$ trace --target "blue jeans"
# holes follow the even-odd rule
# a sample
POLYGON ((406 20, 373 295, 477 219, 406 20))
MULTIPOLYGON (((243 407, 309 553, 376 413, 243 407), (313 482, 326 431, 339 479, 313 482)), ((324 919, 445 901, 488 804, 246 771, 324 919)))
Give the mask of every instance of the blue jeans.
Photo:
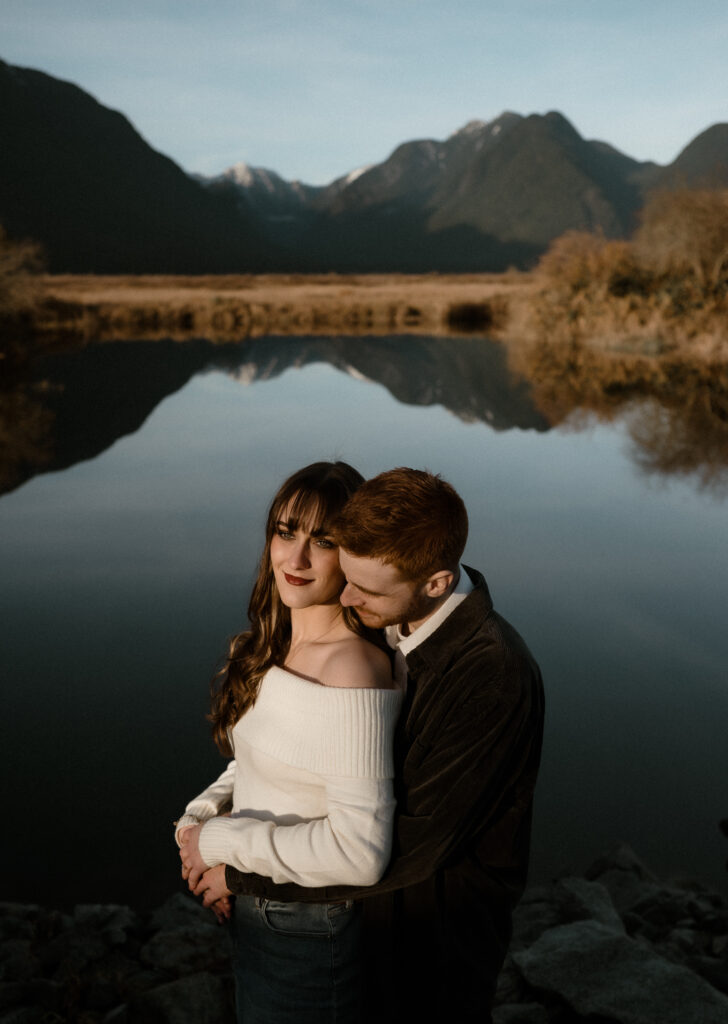
POLYGON ((360 906, 350 901, 327 903, 281 902, 253 896, 237 896, 235 902, 232 923, 232 952, 238 1024, 360 1024, 362 1008, 362 977, 363 945, 360 906))

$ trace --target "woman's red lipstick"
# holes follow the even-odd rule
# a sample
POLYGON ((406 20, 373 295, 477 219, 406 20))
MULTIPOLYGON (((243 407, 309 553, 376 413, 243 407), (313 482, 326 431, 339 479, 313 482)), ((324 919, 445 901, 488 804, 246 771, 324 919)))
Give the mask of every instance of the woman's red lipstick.
POLYGON ((284 576, 286 581, 290 585, 297 586, 301 586, 306 585, 314 581, 302 578, 295 576, 290 575, 284 572, 284 576))

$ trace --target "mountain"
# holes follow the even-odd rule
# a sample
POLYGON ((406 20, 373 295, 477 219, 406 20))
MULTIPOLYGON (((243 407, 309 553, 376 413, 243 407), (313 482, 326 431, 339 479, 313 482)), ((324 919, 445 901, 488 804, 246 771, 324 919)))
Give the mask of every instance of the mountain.
POLYGON ((216 177, 206 178, 198 175, 194 177, 213 193, 236 205, 244 216, 255 219, 260 225, 260 231, 275 244, 281 242, 289 248, 295 248, 303 233, 310 225, 315 216, 317 198, 328 188, 306 185, 298 181, 287 182, 274 171, 259 167, 252 167, 244 163, 238 163, 216 177))
POLYGON ((168 158, 151 149, 122 114, 108 109, 76 86, 34 70, 14 67, 0 61, 0 221, 11 236, 33 238, 43 243, 49 268, 54 271, 126 273, 160 272, 193 273, 263 269, 276 261, 274 246, 261 235, 253 216, 246 214, 234 197, 216 194, 194 180, 168 158))
MULTIPOLYGON (((295 183, 295 212, 289 206, 286 217, 281 215, 281 178, 265 190, 260 187, 261 179, 228 175, 227 179, 250 204, 279 244, 288 248, 307 269, 353 271, 446 271, 503 270, 509 265, 529 266, 554 238, 568 230, 600 231, 613 238, 627 235, 632 231, 647 188, 655 182, 660 170, 655 164, 638 162, 602 142, 585 140, 559 112, 524 117, 507 111, 492 122, 471 121, 444 141, 420 140, 403 143, 382 163, 340 179, 325 188, 305 192, 295 183)), ((272 172, 263 172, 272 183, 272 172)))
POLYGON ((81 89, 41 72, 0 64, 0 221, 12 236, 31 237, 43 243, 53 271, 214 273, 242 271, 469 272, 532 266, 552 240, 568 230, 602 231, 608 238, 629 236, 650 188, 686 185, 728 185, 728 124, 713 125, 691 142, 669 167, 634 160, 603 141, 585 140, 560 112, 525 116, 508 111, 491 121, 471 121, 444 141, 416 140, 400 144, 384 162, 343 175, 324 187, 286 181, 272 170, 239 163, 211 179, 190 175, 148 145, 121 114, 104 107, 81 89))
POLYGON ((658 183, 661 187, 728 188, 728 123, 716 124, 702 132, 684 148, 672 164, 665 168, 659 176, 658 183))
MULTIPOLYGON (((492 122, 471 121, 444 141, 426 139, 403 143, 383 162, 341 178, 324 188, 312 189, 277 178, 274 188, 261 189, 261 177, 253 181, 227 176, 244 203, 247 194, 265 230, 292 254, 301 270, 425 272, 431 270, 456 272, 502 270, 511 265, 526 267, 534 263, 552 240, 568 230, 601 231, 608 237, 628 237, 634 229, 647 192, 656 187, 728 185, 728 125, 716 125, 701 134, 668 167, 634 160, 601 140, 584 140, 560 112, 526 116, 506 111, 492 122), (285 212, 281 205, 284 185, 290 189, 285 212)), ((272 180, 272 172, 257 172, 272 180)))

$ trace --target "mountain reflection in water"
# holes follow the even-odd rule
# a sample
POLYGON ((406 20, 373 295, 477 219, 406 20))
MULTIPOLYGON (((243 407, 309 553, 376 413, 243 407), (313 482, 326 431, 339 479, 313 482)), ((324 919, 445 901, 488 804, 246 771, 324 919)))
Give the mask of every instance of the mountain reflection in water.
POLYGON ((216 344, 205 341, 112 342, 37 360, 0 389, 0 493, 10 491, 40 472, 60 470, 100 454, 122 436, 135 432, 163 399, 183 387, 193 376, 211 370, 225 371, 246 384, 267 380, 314 363, 327 363, 342 372, 382 385, 402 404, 425 406, 439 404, 466 422, 484 422, 495 430, 520 429, 543 431, 565 423, 574 430, 594 416, 605 422, 624 416, 632 439, 634 463, 646 473, 694 475, 700 486, 723 487, 728 479, 728 368, 703 368, 680 365, 663 367, 655 360, 607 357, 585 349, 554 349, 544 345, 518 351, 510 367, 505 348, 495 342, 479 338, 422 338, 403 336, 387 338, 260 338, 234 344, 216 344))
POLYGON ((526 382, 509 372, 504 348, 492 341, 468 338, 447 340, 404 336, 388 338, 257 338, 238 344, 216 344, 201 340, 186 342, 113 342, 39 360, 0 393, 0 432, 4 441, 0 458, 0 492, 10 491, 39 472, 62 469, 101 453, 120 437, 136 431, 155 408, 167 396, 182 388, 194 375, 211 370, 225 371, 245 384, 272 379, 291 369, 299 369, 314 363, 327 363, 341 371, 385 386, 400 403, 415 405, 441 405, 465 421, 484 421, 494 429, 548 429, 548 422, 533 406, 526 382))

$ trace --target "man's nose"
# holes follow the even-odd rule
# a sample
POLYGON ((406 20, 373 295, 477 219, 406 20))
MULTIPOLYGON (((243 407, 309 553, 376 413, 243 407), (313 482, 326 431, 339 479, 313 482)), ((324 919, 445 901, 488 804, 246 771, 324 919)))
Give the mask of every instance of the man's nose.
POLYGON ((351 584, 347 583, 344 588, 340 596, 340 603, 345 607, 354 607, 361 603, 361 599, 359 598, 355 589, 351 584))

